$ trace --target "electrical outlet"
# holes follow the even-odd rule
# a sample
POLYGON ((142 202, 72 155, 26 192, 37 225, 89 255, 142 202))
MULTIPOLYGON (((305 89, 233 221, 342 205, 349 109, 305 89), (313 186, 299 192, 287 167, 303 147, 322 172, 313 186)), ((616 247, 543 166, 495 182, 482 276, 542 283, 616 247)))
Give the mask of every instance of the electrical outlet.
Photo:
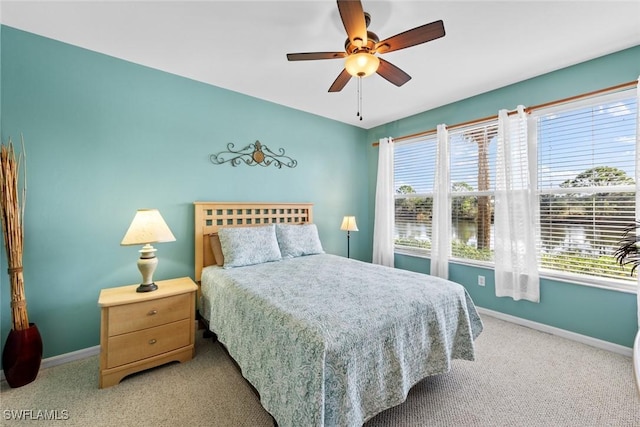
POLYGON ((479 275, 478 278, 478 285, 481 286, 485 286, 485 276, 479 275))

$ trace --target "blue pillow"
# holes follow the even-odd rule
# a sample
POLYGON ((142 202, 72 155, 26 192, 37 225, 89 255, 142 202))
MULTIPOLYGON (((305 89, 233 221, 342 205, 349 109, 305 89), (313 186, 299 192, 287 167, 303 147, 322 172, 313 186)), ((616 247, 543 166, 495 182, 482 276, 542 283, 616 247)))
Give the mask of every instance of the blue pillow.
POLYGON ((224 258, 224 268, 238 267, 280 260, 281 256, 275 232, 275 226, 272 224, 267 226, 247 227, 237 227, 223 228, 219 229, 218 234, 222 251, 224 258))
POLYGON ((276 224, 276 232, 277 240, 282 258, 291 258, 308 255, 319 254, 325 253, 319 239, 317 228, 315 224, 302 224, 298 225, 292 224, 276 224))

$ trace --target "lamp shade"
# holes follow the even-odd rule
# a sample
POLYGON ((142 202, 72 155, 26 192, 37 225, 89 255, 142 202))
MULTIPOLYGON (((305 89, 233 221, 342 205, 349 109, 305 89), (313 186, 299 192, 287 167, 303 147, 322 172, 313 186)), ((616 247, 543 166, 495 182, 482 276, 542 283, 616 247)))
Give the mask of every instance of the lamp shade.
POLYGON ((133 220, 120 245, 137 245, 162 242, 171 242, 176 240, 166 223, 157 209, 141 209, 136 212, 133 220))
POLYGON ((350 75, 354 77, 366 77, 376 72, 379 66, 380 61, 379 58, 372 54, 367 52, 358 52, 348 56, 345 61, 345 68, 350 75))
POLYGON ((355 216, 344 216, 340 229, 343 231, 358 231, 356 220, 355 216))

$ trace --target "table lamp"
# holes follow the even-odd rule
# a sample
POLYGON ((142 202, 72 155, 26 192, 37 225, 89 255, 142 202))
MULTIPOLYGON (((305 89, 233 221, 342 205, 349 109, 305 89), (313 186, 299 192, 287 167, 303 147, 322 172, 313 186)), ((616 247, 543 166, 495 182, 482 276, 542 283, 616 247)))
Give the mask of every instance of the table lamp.
POLYGON ((348 244, 347 246, 348 250, 347 254, 349 259, 350 257, 350 246, 349 248, 350 242, 350 232, 353 231, 358 231, 355 216, 344 216, 340 229, 343 231, 347 231, 347 240, 348 244))
POLYGON ((157 209, 138 209, 121 243, 122 246, 137 245, 144 245, 140 251, 141 254, 137 264, 139 270, 142 275, 142 282, 136 290, 138 292, 147 292, 156 290, 158 287, 153 281, 152 277, 158 263, 155 252, 157 251, 150 243, 171 242, 176 240, 171 231, 157 209))

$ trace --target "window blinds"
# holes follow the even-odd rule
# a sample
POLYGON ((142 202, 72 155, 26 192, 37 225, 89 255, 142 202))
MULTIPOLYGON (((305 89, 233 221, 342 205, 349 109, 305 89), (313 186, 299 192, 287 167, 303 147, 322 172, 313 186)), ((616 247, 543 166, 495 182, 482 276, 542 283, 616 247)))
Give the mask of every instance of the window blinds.
POLYGON ((555 271, 635 282, 628 273, 616 264, 613 255, 625 228, 635 221, 635 167, 637 101, 629 92, 621 93, 568 105, 563 105, 537 113, 538 165, 538 188, 540 200, 541 244, 542 254, 541 267, 555 271))
POLYGON ((437 144, 436 137, 432 136, 395 143, 394 154, 395 223, 394 238, 396 247, 412 250, 430 251, 431 231, 431 222, 433 202, 433 184, 435 173, 435 164, 437 144))

